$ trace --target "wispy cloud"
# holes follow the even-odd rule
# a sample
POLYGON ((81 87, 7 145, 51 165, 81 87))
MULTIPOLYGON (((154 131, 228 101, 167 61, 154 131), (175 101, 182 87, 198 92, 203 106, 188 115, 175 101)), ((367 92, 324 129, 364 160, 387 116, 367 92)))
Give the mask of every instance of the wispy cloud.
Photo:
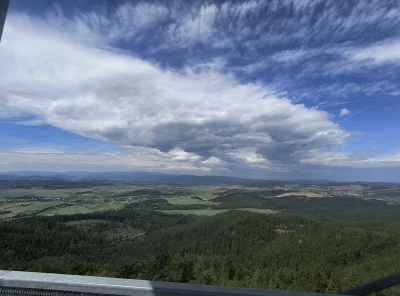
POLYGON ((203 5, 197 10, 193 10, 188 12, 179 23, 175 22, 171 24, 168 28, 168 32, 169 36, 171 42, 176 42, 179 44, 186 45, 196 41, 201 42, 206 42, 214 33, 214 26, 218 11, 218 7, 214 4, 209 5, 203 5))
POLYGON ((382 63, 395 62, 400 62, 400 40, 388 40, 388 41, 377 43, 379 44, 373 44, 368 46, 350 50, 348 53, 350 59, 358 61, 370 61, 378 64, 382 63))
POLYGON ((337 167, 357 167, 362 168, 385 167, 400 167, 400 158, 399 154, 383 155, 377 156, 370 153, 366 153, 342 152, 327 152, 323 153, 319 153, 307 159, 302 160, 302 163, 309 165, 313 164, 313 165, 337 167))

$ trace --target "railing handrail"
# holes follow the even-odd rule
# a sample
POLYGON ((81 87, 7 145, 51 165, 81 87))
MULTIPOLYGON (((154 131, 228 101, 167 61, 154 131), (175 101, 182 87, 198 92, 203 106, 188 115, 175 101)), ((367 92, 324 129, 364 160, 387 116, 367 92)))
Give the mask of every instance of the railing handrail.
POLYGON ((400 285, 400 272, 397 272, 385 277, 374 280, 364 284, 344 291, 339 294, 343 295, 367 295, 398 285, 400 285))
POLYGON ((74 292, 119 295, 161 296, 179 295, 196 296, 204 295, 211 296, 221 295, 246 296, 308 296, 327 295, 322 294, 299 292, 269 290, 227 287, 177 283, 127 279, 87 276, 83 276, 60 274, 12 271, 0 270, 0 290, 3 288, 15 288, 44 290, 74 292))

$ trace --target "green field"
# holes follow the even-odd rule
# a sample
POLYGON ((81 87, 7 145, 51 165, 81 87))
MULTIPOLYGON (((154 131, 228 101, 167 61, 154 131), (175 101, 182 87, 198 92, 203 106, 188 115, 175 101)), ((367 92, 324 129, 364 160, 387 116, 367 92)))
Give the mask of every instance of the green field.
POLYGON ((5 211, 11 211, 11 213, 0 214, 0 219, 9 218, 13 218, 19 214, 32 215, 69 215, 79 213, 86 213, 114 209, 120 209, 137 198, 141 200, 152 197, 150 192, 150 196, 135 194, 135 190, 154 190, 155 193, 159 192, 172 197, 167 197, 168 202, 172 205, 218 205, 219 203, 207 200, 217 197, 213 193, 221 192, 225 189, 218 187, 198 187, 154 186, 141 186, 125 184, 112 185, 85 187, 58 189, 40 187, 24 188, 13 188, 0 190, 0 208, 5 211), (182 191, 188 192, 193 196, 197 196, 203 200, 182 196, 182 191), (41 198, 55 198, 60 200, 54 201, 42 201, 41 198), (177 190, 177 196, 170 195, 177 190))
POLYGON ((8 203, 0 204, 0 210, 4 210, 11 211, 11 213, 5 214, 0 214, 0 218, 11 218, 21 213, 23 213, 27 214, 42 210, 49 207, 54 207, 59 205, 63 203, 55 201, 51 201, 49 202, 26 202, 8 203))
POLYGON ((11 211, 11 213, 4 214, 0 214, 0 219, 8 218, 12 218, 21 213, 28 214, 43 210, 47 208, 52 208, 40 213, 39 215, 67 215, 79 213, 88 213, 98 211, 108 210, 115 209, 119 209, 123 207, 123 204, 98 203, 92 204, 88 204, 65 206, 61 206, 64 202, 51 201, 49 202, 26 202, 8 203, 0 204, 0 210, 11 211), (53 208, 52 207, 60 206, 61 207, 53 208))
POLYGON ((68 215, 82 213, 88 213, 98 211, 102 211, 115 209, 119 209, 123 207, 123 204, 98 203, 96 204, 91 204, 75 205, 64 207, 49 210, 43 213, 43 215, 55 214, 56 215, 68 215))
MULTIPOLYGON (((190 214, 197 215, 211 216, 224 212, 231 210, 232 209, 195 209, 191 210, 166 210, 162 212, 173 214, 182 214, 186 215, 190 214)), ((264 209, 246 208, 237 209, 237 210, 241 210, 254 212, 268 214, 274 214, 279 212, 277 211, 276 211, 268 209, 264 209)))
POLYGON ((286 184, 285 183, 284 188, 291 190, 295 190, 299 188, 300 187, 296 184, 286 184))
MULTIPOLYGON (((346 198, 336 199, 326 198, 317 201, 312 199, 305 205, 302 199, 293 199, 290 203, 286 203, 285 199, 275 199, 269 191, 285 188, 290 191, 312 192, 325 194, 329 193, 329 186, 319 186, 295 184, 287 184, 269 187, 248 187, 240 185, 200 186, 194 186, 155 184, 104 183, 104 186, 98 183, 91 186, 85 186, 78 183, 76 188, 59 185, 58 187, 42 185, 30 188, 18 188, 0 189, 0 209, 6 213, 0 214, 0 219, 14 218, 37 215, 69 215, 79 213, 88 213, 96 211, 102 211, 127 207, 164 211, 171 213, 203 215, 211 216, 232 209, 239 209, 261 213, 271 214, 277 212, 270 209, 302 213, 316 213, 336 217, 350 213, 352 208, 348 205, 356 204, 364 208, 357 208, 357 214, 359 218, 368 217, 372 214, 377 218, 386 217, 396 220, 396 208, 391 206, 400 204, 400 190, 395 187, 383 187, 383 189, 366 191, 363 198, 368 200, 375 207, 381 207, 385 214, 380 211, 369 213, 368 204, 360 204, 359 200, 349 199, 347 191, 342 195, 346 198), (376 204, 377 199, 391 204, 376 204), (335 207, 335 211, 327 210, 335 207)), ((336 192, 339 197, 342 194, 336 192)))
POLYGON ((149 186, 145 186, 127 185, 116 185, 114 186, 97 186, 87 189, 88 190, 92 190, 97 194, 99 194, 105 196, 112 196, 117 195, 136 190, 149 189, 149 186))
POLYGON ((80 196, 85 197, 112 197, 119 194, 136 190, 144 189, 148 189, 150 188, 145 186, 125 185, 117 185, 115 186, 98 186, 87 188, 58 189, 51 189, 39 187, 27 188, 17 188, 0 190, 0 198, 7 198, 5 197, 15 198, 27 196, 46 197, 63 197, 63 198, 80 196))
POLYGON ((64 189, 49 189, 37 187, 28 189, 24 188, 20 188, 4 190, 0 191, 1 196, 4 197, 9 197, 7 196, 14 198, 25 196, 30 196, 51 197, 66 197, 71 196, 77 193, 78 192, 86 191, 90 191, 91 189, 84 188, 64 189))
POLYGON ((223 187, 217 186, 202 187, 198 186, 200 187, 192 187, 191 190, 194 194, 194 195, 206 200, 208 200, 218 197, 215 194, 224 192, 225 190, 223 187))
POLYGON ((170 204, 178 205, 195 204, 214 205, 221 204, 218 202, 214 202, 206 200, 200 200, 188 197, 173 197, 171 198, 167 198, 167 199, 170 204))

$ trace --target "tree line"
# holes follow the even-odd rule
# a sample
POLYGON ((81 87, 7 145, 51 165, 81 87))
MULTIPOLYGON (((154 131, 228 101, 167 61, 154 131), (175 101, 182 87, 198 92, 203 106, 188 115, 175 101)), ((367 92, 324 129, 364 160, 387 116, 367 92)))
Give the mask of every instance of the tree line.
MULTIPOLYGON (((222 285, 243 287, 333 293, 400 270, 400 223, 383 221, 344 221, 320 219, 287 214, 267 215, 242 211, 230 211, 211 217, 171 215, 154 211, 123 209, 122 210, 64 216, 44 217, 33 217, 0 223, 0 269, 7 269, 144 279, 151 280, 222 285), (111 240, 104 235, 104 229, 111 230, 120 222, 147 232, 143 239, 111 240), (68 222, 72 221, 88 221, 100 223, 99 227, 82 228, 68 222)), ((382 295, 398 295, 399 289, 386 291, 382 295)))

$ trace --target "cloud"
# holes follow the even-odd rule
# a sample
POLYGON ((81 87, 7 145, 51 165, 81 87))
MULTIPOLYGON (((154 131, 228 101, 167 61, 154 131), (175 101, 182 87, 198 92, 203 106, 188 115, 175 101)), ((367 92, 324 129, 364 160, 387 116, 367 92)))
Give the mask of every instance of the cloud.
POLYGON ((369 60, 379 64, 381 63, 394 62, 400 62, 400 41, 396 40, 396 41, 389 40, 389 41, 382 42, 377 44, 373 44, 363 48, 359 48, 350 50, 348 54, 350 59, 358 61, 362 61, 369 60))
MULTIPOLYGON (((80 152, 70 153, 54 150, 44 149, 0 150, 0 162, 2 171, 38 170, 45 171, 72 171, 76 170, 95 171, 130 171, 135 170, 164 172, 169 173, 188 173, 198 175, 227 175, 250 178, 269 178, 273 179, 288 178, 296 178, 300 175, 309 178, 338 178, 338 174, 333 177, 332 173, 341 168, 348 169, 352 168, 361 170, 354 176, 359 176, 359 173, 371 174, 370 180, 377 181, 374 170, 382 167, 386 171, 391 168, 396 169, 400 168, 400 154, 381 156, 375 156, 370 153, 336 152, 330 152, 310 154, 309 158, 301 160, 301 165, 295 166, 276 166, 272 167, 264 166, 265 160, 256 156, 247 160, 248 166, 236 166, 231 163, 225 163, 217 158, 213 157, 198 163, 175 160, 171 159, 172 153, 161 153, 153 149, 136 147, 125 153, 109 152, 102 153, 96 152, 80 152)), ((342 170, 342 174, 348 172, 342 170)), ((353 176, 352 179, 360 179, 353 176)))
MULTIPOLYGON (((384 163, 372 156, 359 159, 357 154, 334 154, 331 149, 344 146, 354 133, 342 129, 327 112, 309 106, 328 94, 338 97, 347 97, 354 92, 375 95, 389 90, 396 94, 396 85, 387 81, 368 83, 318 80, 323 76, 340 75, 354 71, 371 71, 371 60, 375 67, 396 60, 395 41, 386 49, 381 41, 370 46, 357 40, 349 42, 355 34, 364 34, 367 27, 377 33, 396 26, 398 8, 387 5, 372 11, 375 6, 362 2, 349 5, 346 15, 336 1, 325 1, 325 9, 317 14, 320 1, 271 1, 267 7, 263 1, 209 2, 188 6, 178 2, 126 3, 106 11, 76 12, 67 17, 60 8, 41 17, 31 17, 22 13, 12 13, 8 16, 0 53, 0 118, 8 113, 27 115, 36 119, 20 124, 34 124, 45 123, 83 136, 116 144, 129 149, 142 149, 138 158, 132 154, 57 154, 58 161, 66 164, 74 158, 81 161, 88 156, 87 166, 95 166, 95 157, 122 167, 150 167, 157 163, 159 168, 167 168, 220 172, 245 171, 250 169, 285 171, 319 165, 350 164, 374 165, 384 163), (258 72, 261 83, 235 76, 238 69, 247 76, 258 72), (300 96, 306 98, 307 105, 295 104, 300 96), (119 48, 127 44, 132 51, 119 48), (330 46, 322 46, 328 37, 330 46), (146 162, 140 162, 140 157, 147 158, 146 162), (265 85, 281 86, 275 89, 265 85)), ((350 111, 344 108, 339 116, 349 115, 350 111)), ((384 160, 390 163, 396 159, 384 160)))
MULTIPOLYGON (((352 36, 362 36, 366 34, 375 34, 381 41, 392 37, 387 33, 392 29, 397 28, 400 22, 397 16, 400 12, 400 8, 389 1, 354 2, 345 7, 333 0, 327 1, 285 1, 273 0, 268 3, 261 1, 232 2, 226 1, 196 2, 188 5, 184 2, 174 2, 156 1, 151 3, 141 2, 133 3, 127 2, 120 5, 108 5, 101 9, 95 5, 91 11, 77 11, 68 17, 60 7, 48 12, 44 19, 35 19, 36 23, 41 23, 43 28, 49 25, 73 39, 85 43, 94 43, 100 46, 118 46, 120 42, 128 42, 145 47, 148 52, 155 52, 165 50, 170 52, 172 48, 185 48, 185 52, 178 53, 190 56, 197 52, 199 43, 211 50, 224 48, 224 56, 237 57, 239 42, 241 51, 249 58, 257 59, 261 56, 268 55, 276 61, 286 63, 312 57, 322 53, 334 53, 335 49, 340 47, 363 48, 367 44, 352 36), (320 9, 323 3, 324 9, 320 9), (323 45, 326 41, 329 45, 323 45)), ((360 59, 368 58, 371 53, 356 52, 347 54, 360 59)), ((384 55, 396 55, 388 47, 384 55)), ((377 52, 381 49, 378 43, 373 51, 377 52)), ((394 40, 392 49, 396 49, 397 44, 394 40)))
POLYGON ((90 43, 104 46, 118 44, 122 41, 133 41, 140 44, 143 40, 152 43, 152 50, 159 49, 167 49, 171 47, 188 47, 201 43, 208 43, 215 48, 230 46, 232 41, 229 36, 225 36, 223 29, 227 20, 232 21, 231 29, 235 31, 241 31, 244 23, 249 15, 257 13, 259 8, 264 6, 261 1, 250 1, 242 3, 193 3, 189 6, 179 3, 156 2, 152 3, 145 3, 141 2, 133 4, 128 2, 117 6, 110 5, 105 9, 95 9, 89 12, 78 12, 68 17, 58 5, 48 12, 43 22, 66 33, 72 38, 76 39, 83 43, 90 43))
MULTIPOLYGON (((62 31, 64 36, 84 44, 93 44, 99 46, 105 46, 117 44, 122 41, 129 41, 134 37, 139 40, 147 31, 168 18, 169 12, 168 8, 162 5, 141 2, 134 5, 127 3, 118 6, 111 12, 107 12, 106 9, 102 10, 96 10, 84 13, 79 11, 74 14, 70 17, 67 17, 62 9, 58 6, 54 6, 52 10, 47 13, 44 19, 35 20, 36 26, 46 31, 46 26, 51 26, 55 32, 62 31)), ((29 25, 29 17, 19 19, 29 25)))
MULTIPOLYGON (((38 22, 24 15, 11 14, 8 19, 0 58, 2 62, 0 88, 1 105, 29 114, 53 126, 88 137, 127 146, 146 147, 165 152, 180 151, 175 160, 184 160, 196 157, 202 161, 209 159, 227 161, 240 157, 239 151, 258 155, 272 163, 297 163, 311 151, 322 151, 345 144, 350 134, 331 121, 327 112, 294 104, 289 100, 271 95, 271 91, 253 83, 241 84, 229 76, 225 76, 211 69, 205 72, 177 72, 162 69, 146 61, 121 53, 73 42, 69 37, 69 30, 54 32, 51 26, 44 27, 42 21, 38 22)), ((248 156, 241 158, 249 163, 248 156)))
POLYGON ((316 56, 323 54, 324 51, 321 49, 298 49, 294 50, 285 50, 279 51, 271 55, 264 57, 258 58, 255 62, 247 63, 248 64, 238 66, 233 68, 236 71, 243 72, 247 74, 251 74, 258 73, 268 70, 269 71, 273 70, 280 71, 283 67, 290 68, 298 64, 306 61, 316 56))
POLYGON ((400 154, 382 155, 374 155, 373 153, 363 152, 326 152, 322 153, 318 152, 313 155, 310 153, 310 159, 303 159, 302 162, 305 165, 313 165, 333 167, 352 167, 365 168, 388 167, 400 167, 400 154))
POLYGON ((341 117, 351 114, 351 111, 346 108, 342 108, 340 111, 340 115, 341 117))
POLYGON ((14 121, 10 121, 6 123, 17 125, 30 126, 39 126, 47 124, 44 122, 46 121, 36 119, 32 119, 30 120, 26 120, 14 121))
POLYGON ((169 42, 169 46, 192 46, 198 43, 207 44, 214 48, 225 48, 230 47, 235 40, 239 40, 251 33, 250 29, 246 24, 248 18, 259 13, 260 8, 266 5, 261 1, 236 2, 238 3, 225 2, 205 3, 201 5, 194 4, 190 8, 177 6, 170 7, 171 14, 170 15, 172 20, 169 26, 166 34, 167 42, 169 42), (234 35, 229 34, 234 32, 234 35))
MULTIPOLYGON (((185 172, 193 174, 206 174, 212 172, 211 167, 206 165, 198 166, 188 163, 178 163, 173 161, 168 157, 162 155, 158 155, 152 150, 146 149, 145 153, 143 149, 135 149, 141 153, 128 153, 124 154, 118 153, 95 153, 69 153, 53 150, 43 150, 25 149, 23 150, 13 150, 5 151, 0 150, 0 162, 2 165, 2 171, 29 170, 58 171, 84 170, 89 171, 102 171, 111 170, 128 171, 133 170, 160 171, 172 173, 185 172)), ((213 170, 214 174, 219 170, 213 170)))
POLYGON ((310 58, 323 52, 322 49, 320 50, 304 49, 301 49, 297 50, 286 50, 280 51, 274 54, 270 57, 273 61, 283 63, 290 63, 292 64, 296 62, 303 61, 310 58))
POLYGON ((193 10, 185 15, 179 25, 175 22, 170 25, 168 29, 168 33, 170 36, 172 42, 177 42, 186 44, 195 41, 201 41, 205 42, 213 33, 214 28, 214 24, 218 11, 218 7, 214 4, 210 5, 202 5, 199 10, 193 10))

